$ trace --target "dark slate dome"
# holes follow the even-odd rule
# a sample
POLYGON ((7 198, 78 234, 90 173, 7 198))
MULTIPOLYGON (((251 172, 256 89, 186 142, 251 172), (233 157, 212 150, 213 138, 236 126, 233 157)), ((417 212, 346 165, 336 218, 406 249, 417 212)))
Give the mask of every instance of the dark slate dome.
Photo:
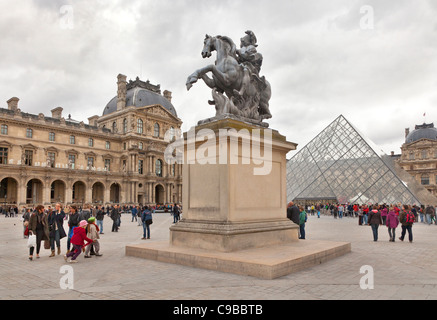
POLYGON ((437 129, 435 128, 433 123, 430 124, 416 125, 414 130, 407 135, 406 139, 406 143, 410 143, 423 139, 437 140, 437 129))
MULTIPOLYGON (((135 81, 129 80, 131 81, 127 84, 126 99, 126 107, 134 106, 137 107, 141 107, 158 104, 162 106, 166 109, 177 118, 177 113, 174 107, 170 101, 165 97, 161 95, 160 86, 158 85, 152 85, 149 81, 145 82, 141 81, 138 77, 135 81)), ((103 116, 110 114, 117 111, 117 95, 108 103, 103 112, 103 116)))

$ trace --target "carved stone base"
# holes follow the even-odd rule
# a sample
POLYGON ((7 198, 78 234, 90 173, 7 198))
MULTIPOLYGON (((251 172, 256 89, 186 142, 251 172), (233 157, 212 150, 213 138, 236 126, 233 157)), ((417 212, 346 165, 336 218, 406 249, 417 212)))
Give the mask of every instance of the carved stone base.
POLYGON ((285 244, 294 241, 298 241, 298 226, 289 220, 285 218, 281 220, 245 222, 235 223, 224 223, 218 222, 182 220, 171 228, 170 241, 172 245, 179 246, 197 248, 222 252, 232 252, 252 248, 256 248, 280 244, 285 244))

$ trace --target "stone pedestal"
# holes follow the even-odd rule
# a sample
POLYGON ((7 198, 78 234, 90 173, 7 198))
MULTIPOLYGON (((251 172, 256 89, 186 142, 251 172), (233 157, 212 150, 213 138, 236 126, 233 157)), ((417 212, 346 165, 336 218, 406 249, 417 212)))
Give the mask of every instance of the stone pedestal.
POLYGON ((321 263, 349 252, 351 248, 349 243, 298 240, 298 226, 286 218, 286 153, 296 148, 296 144, 289 142, 275 130, 242 121, 230 116, 200 124, 185 134, 183 176, 183 219, 171 227, 169 242, 151 242, 146 244, 126 246, 126 255, 134 256, 163 262, 271 279, 321 263))
POLYGON ((172 245, 228 252, 285 243, 298 240, 298 226, 286 218, 286 154, 297 146, 289 142, 276 131, 228 118, 198 126, 185 135, 185 164, 183 168, 183 220, 170 228, 170 241, 172 245))

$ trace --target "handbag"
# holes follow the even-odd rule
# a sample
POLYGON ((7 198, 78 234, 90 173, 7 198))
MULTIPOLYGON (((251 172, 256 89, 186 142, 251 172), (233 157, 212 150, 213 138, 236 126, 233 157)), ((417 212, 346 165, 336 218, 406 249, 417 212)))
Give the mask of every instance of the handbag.
POLYGON ((36 235, 32 234, 30 235, 29 236, 27 244, 28 248, 35 247, 36 245, 36 235))
POLYGON ((50 249, 50 241, 48 240, 44 240, 44 249, 50 249))
POLYGON ((146 225, 151 225, 153 222, 153 220, 151 219, 147 220, 146 221, 146 225))

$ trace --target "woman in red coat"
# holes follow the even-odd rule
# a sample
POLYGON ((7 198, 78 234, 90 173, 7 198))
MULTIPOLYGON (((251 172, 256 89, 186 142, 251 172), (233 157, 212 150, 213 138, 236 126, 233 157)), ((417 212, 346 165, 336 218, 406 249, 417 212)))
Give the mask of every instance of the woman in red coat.
POLYGON ((88 224, 86 220, 82 220, 81 222, 80 220, 79 226, 74 228, 73 232, 73 236, 71 238, 71 243, 73 246, 73 250, 63 256, 66 262, 69 257, 71 257, 71 260, 69 262, 73 263, 77 263, 76 259, 80 254, 82 252, 82 248, 89 244, 93 242, 93 240, 89 239, 87 236, 85 228, 86 228, 87 224, 88 224), (87 243, 85 246, 85 241, 87 241, 87 243))

